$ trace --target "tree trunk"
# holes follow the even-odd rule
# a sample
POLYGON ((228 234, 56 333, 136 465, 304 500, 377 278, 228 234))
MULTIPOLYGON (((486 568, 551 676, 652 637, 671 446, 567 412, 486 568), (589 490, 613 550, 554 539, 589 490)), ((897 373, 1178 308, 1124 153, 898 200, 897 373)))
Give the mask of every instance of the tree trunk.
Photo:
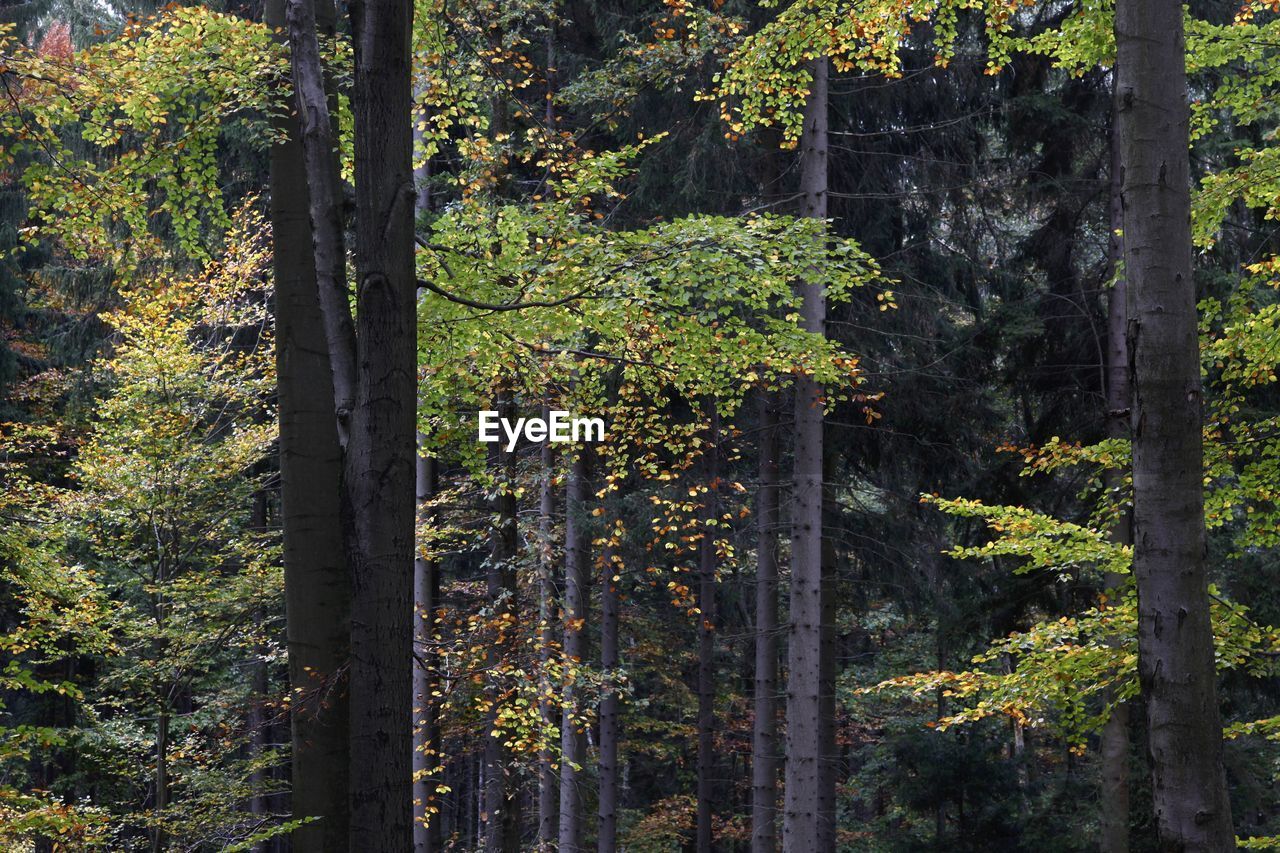
MULTIPOLYGON (((1120 235, 1123 225, 1120 178, 1120 152, 1116 130, 1113 126, 1111 137, 1111 183, 1109 253, 1113 284, 1109 295, 1107 330, 1107 359, 1105 381, 1107 434, 1109 438, 1128 440, 1131 397, 1127 342, 1127 282, 1120 273, 1123 256, 1123 243, 1120 235)), ((1101 733, 1100 756, 1100 853, 1129 853, 1129 704, 1123 703, 1116 706, 1101 733)), ((1131 517, 1127 513, 1110 531, 1111 540, 1119 544, 1131 544, 1131 517)), ((1115 606, 1124 584, 1124 576, 1108 574, 1104 581, 1109 606, 1115 606)), ((1107 489, 1114 491, 1123 487, 1123 477, 1120 471, 1108 470, 1107 489)))
POLYGON ((752 853, 774 853, 777 845, 777 799, 778 739, 777 732, 778 628, 779 435, 776 393, 761 391, 760 404, 759 480, 756 519, 757 535, 754 706, 752 765, 752 853))
MULTIPOLYGON (((438 688, 435 648, 435 614, 440 605, 440 579, 437 561, 424 556, 420 547, 414 559, 414 597, 416 656, 413 666, 412 690, 415 707, 414 747, 412 765, 414 777, 414 853, 437 853, 442 849, 439 805, 436 789, 440 781, 436 769, 441 765, 440 732, 434 695, 438 688)), ((419 455, 416 470, 416 491, 419 510, 434 497, 438 488, 438 473, 436 459, 419 455)))
MULTIPOLYGON (((348 658, 350 583, 341 511, 342 461, 334 415, 332 371, 318 297, 309 217, 308 186, 297 122, 287 117, 277 119, 284 140, 270 149, 270 167, 279 419, 279 458, 287 639, 291 690, 291 804, 294 818, 319 818, 292 831, 293 849, 333 853, 347 849, 348 697, 345 669, 348 658)), ((284 26, 286 0, 269 0, 265 19, 272 28, 284 26)))
MULTIPOLYGON (((822 770, 825 762, 822 688, 823 678, 823 586, 822 579, 823 465, 823 406, 819 384, 803 375, 796 380, 795 395, 794 488, 792 518, 790 635, 788 660, 786 760, 783 842, 786 853, 825 853, 820 823, 833 817, 824 811, 824 804, 834 802, 834 794, 825 790, 835 779, 822 770)), ((801 150, 802 216, 825 219, 827 212, 827 101, 828 61, 824 58, 814 61, 812 90, 806 105, 801 150)), ((820 286, 801 283, 803 328, 822 335, 825 327, 825 300, 820 286)))
POLYGON ((599 736, 598 853, 613 853, 617 848, 617 821, 619 773, 618 754, 620 731, 620 698, 617 691, 611 688, 611 681, 616 679, 619 665, 619 596, 618 591, 620 564, 616 563, 614 551, 611 547, 603 553, 601 584, 601 646, 600 659, 605 688, 599 712, 600 732, 599 736))
MULTIPOLYGON (((520 808, 508 751, 503 744, 507 737, 498 729, 499 669, 502 662, 515 652, 512 642, 516 624, 516 561, 518 549, 515 455, 500 442, 491 445, 491 462, 498 485, 493 507, 498 524, 492 532, 492 544, 487 574, 487 592, 497 621, 487 657, 490 683, 488 687, 490 707, 485 740, 485 849, 494 853, 519 853, 520 808)), ((514 420, 515 410, 510 391, 500 392, 496 407, 503 419, 514 420)))
POLYGON ((308 177, 311 231, 317 287, 332 369, 333 391, 340 443, 346 447, 350 413, 355 399, 355 342, 347 285, 346 249, 342 217, 342 194, 336 140, 336 124, 331 115, 332 86, 323 70, 319 56, 318 31, 332 37, 336 28, 333 4, 325 0, 287 0, 287 11, 292 74, 301 127, 301 144, 308 177))
POLYGON ((698 669, 697 680, 698 712, 697 801, 696 846, 698 853, 709 853, 713 848, 713 821, 716 768, 715 743, 715 667, 716 573, 717 565, 715 524, 719 515, 716 497, 719 477, 718 420, 715 404, 712 400, 706 407, 709 434, 704 457, 704 493, 701 512, 702 536, 699 546, 698 641, 698 669))
MULTIPOLYGON (((584 528, 588 495, 587 448, 579 446, 568 477, 565 510, 565 579, 563 613, 563 653, 572 665, 580 665, 586 658, 586 638, 584 627, 587 616, 588 573, 588 538, 584 528)), ((561 738, 559 853, 579 853, 582 849, 581 767, 585 761, 585 737, 575 716, 581 709, 577 686, 572 680, 567 680, 564 687, 561 738)))
MULTIPOLYGON (((554 639, 553 622, 553 607, 555 596, 553 577, 554 555, 553 537, 554 523, 554 466, 555 462, 553 446, 549 439, 542 444, 540 461, 542 472, 539 501, 539 551, 538 576, 541 682, 540 719, 545 732, 550 732, 555 724, 555 712, 548 672, 554 639)), ((538 811, 538 851, 542 853, 553 850, 557 839, 558 783, 555 772, 553 750, 546 749, 539 752, 538 811)), ((543 418, 549 418, 549 407, 543 406, 543 418)))
POLYGON ((410 76, 412 5, 408 0, 363 0, 351 7, 355 67, 352 103, 355 133, 357 315, 356 391, 345 471, 350 490, 356 543, 353 576, 351 651, 351 849, 399 853, 412 848, 412 699, 414 507, 416 384, 416 333, 410 76))
POLYGON ((1201 388, 1190 226, 1189 117, 1181 4, 1175 0, 1119 0, 1116 12, 1117 125, 1121 151, 1125 268, 1128 279, 1133 408, 1134 562, 1139 608, 1139 675, 1147 711, 1153 794, 1159 845, 1165 851, 1224 851, 1236 849, 1226 788, 1205 564, 1201 388))

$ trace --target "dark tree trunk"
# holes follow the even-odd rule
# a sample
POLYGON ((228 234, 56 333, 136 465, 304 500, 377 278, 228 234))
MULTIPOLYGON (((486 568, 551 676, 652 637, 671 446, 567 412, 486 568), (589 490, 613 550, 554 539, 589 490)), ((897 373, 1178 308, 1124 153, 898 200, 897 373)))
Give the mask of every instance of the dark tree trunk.
POLYGON ((1129 290, 1129 343, 1133 384, 1134 567, 1139 603, 1139 673, 1147 714, 1153 796, 1160 849, 1167 851, 1224 851, 1236 849, 1226 787, 1205 563, 1201 386, 1190 229, 1189 116, 1181 3, 1176 0, 1119 0, 1116 12, 1116 115, 1121 154, 1125 268, 1129 290))
POLYGON ((609 687, 610 681, 617 678, 619 664, 619 620, 618 567, 614 561, 614 551, 607 548, 602 557, 601 596, 601 646, 600 655, 602 674, 606 685, 599 712, 600 732, 599 736, 598 853, 613 853, 617 848, 617 821, 619 772, 618 753, 620 730, 620 700, 617 691, 609 687))
POLYGON ((330 361, 339 440, 345 447, 355 392, 355 341, 347 287, 346 249, 342 217, 342 192, 337 153, 336 124, 331 114, 332 87, 323 70, 319 56, 318 33, 333 36, 335 29, 334 5, 327 0, 287 0, 287 12, 292 76, 301 129, 301 144, 308 177, 311 230, 317 290, 323 318, 330 361))
POLYGON ((778 553, 779 501, 779 449, 777 394, 766 390, 760 394, 759 482, 756 517, 757 537, 755 638, 754 709, 752 764, 752 853, 774 853, 777 845, 777 802, 778 744, 777 721, 778 655, 778 553))
MULTIPOLYGON (((297 122, 285 117, 278 121, 285 140, 270 149, 270 168, 279 417, 279 458, 287 636, 291 690, 291 804, 294 818, 319 818, 292 831, 293 849, 333 853, 347 849, 348 695, 345 669, 348 658, 350 583, 341 513, 342 459, 335 422, 332 371, 318 298, 309 214, 309 192, 297 122)), ((265 8, 268 26, 284 26, 285 0, 270 0, 265 8)))
MULTIPOLYGON (((571 466, 567 486, 565 508, 565 536, 563 626, 563 653, 574 665, 586 660, 586 636, 584 627, 587 616, 588 574, 588 538, 584 528, 588 494, 587 475, 587 448, 579 446, 571 466)), ((561 739, 559 853, 580 853, 583 840, 581 787, 582 783, 580 767, 585 763, 585 735, 574 715, 582 708, 577 685, 568 680, 564 688, 561 739)))
MULTIPOLYGON (((822 541, 823 505, 823 406, 820 386, 804 375, 796 380, 795 405, 789 660, 787 698, 786 773, 783 840, 786 853, 825 853, 821 823, 833 819, 826 804, 834 803, 834 793, 826 790, 835 779, 822 768, 826 756, 823 691, 823 623, 824 611, 822 541)), ((801 216, 825 219, 827 212, 827 59, 814 61, 812 89, 806 106, 801 147, 801 216)), ((821 335, 825 328, 825 300, 820 285, 800 284, 804 329, 821 335)))
MULTIPOLYGON (((555 724, 555 713, 548 674, 552 648, 555 640, 553 610, 555 599, 553 572, 555 553, 553 541, 555 501, 554 474, 555 456, 552 443, 548 440, 541 447, 541 473, 539 503, 539 546, 538 581, 541 671, 543 675, 540 708, 540 717, 544 731, 550 732, 555 724)), ((556 827, 558 814, 558 782, 555 771, 553 750, 547 749, 539 753, 538 809, 538 851, 542 853, 553 850, 557 839, 556 827)), ((543 418, 549 417, 549 407, 543 406, 543 418)))
MULTIPOLYGON (((1107 434, 1109 438, 1128 439, 1131 398, 1127 342, 1127 283, 1122 275, 1123 245, 1120 232, 1123 227, 1120 179, 1120 154, 1116 131, 1113 126, 1111 138, 1111 183, 1109 253, 1113 284, 1109 295, 1107 329, 1107 359, 1105 381, 1107 434)), ((1100 748, 1100 853, 1129 853, 1129 704, 1124 702, 1115 708, 1102 730, 1100 748)), ((1127 513, 1110 531, 1112 541, 1121 544, 1131 544, 1131 519, 1127 513)), ((1105 580, 1108 605, 1116 605, 1125 580, 1123 576, 1109 574, 1105 580)), ((1123 487, 1123 474, 1112 470, 1107 472, 1107 487, 1114 491, 1123 487)))
MULTIPOLYGON (((500 442, 492 445, 491 465, 498 483, 493 510, 498 523, 492 533, 492 544, 487 573, 487 591, 498 624, 488 652, 490 714, 486 728, 484 755, 486 784, 484 794, 485 849, 494 853, 519 853, 520 807, 508 750, 503 745, 507 737, 498 730, 498 686, 492 681, 499 677, 498 670, 502 661, 515 651, 511 642, 516 627, 516 560, 518 549, 515 455, 500 442)), ((497 409, 503 419, 514 420, 515 410, 509 390, 499 394, 497 409)))
POLYGON ((398 853, 412 848, 412 701, 414 505, 416 385, 416 337, 410 75, 412 6, 409 0, 362 0, 351 7, 355 68, 352 100, 355 134, 357 316, 356 389, 345 472, 350 489, 355 535, 351 631, 351 849, 398 853))
MULTIPOLYGON (((434 693, 438 690, 438 669, 435 651, 436 612, 440 605, 439 563, 423 555, 420 548, 414 561, 414 594, 416 657, 413 664, 414 746, 412 765, 414 776, 414 853, 437 853, 442 849, 441 818, 436 790, 440 781, 437 770, 443 759, 434 693)), ((420 516, 425 519, 423 507, 434 497, 438 488, 437 460, 421 455, 417 459, 416 490, 420 516)))
POLYGON ((715 744, 715 667, 716 573, 717 565, 715 524, 719 516, 717 496, 719 472, 718 455, 718 418, 713 401, 706 406, 709 432, 704 458, 703 483, 704 491, 701 510, 702 536, 699 547, 698 638, 698 663, 697 684, 698 706, 697 726, 698 732, 696 847, 698 853, 709 853, 713 848, 713 823, 716 767, 715 744))

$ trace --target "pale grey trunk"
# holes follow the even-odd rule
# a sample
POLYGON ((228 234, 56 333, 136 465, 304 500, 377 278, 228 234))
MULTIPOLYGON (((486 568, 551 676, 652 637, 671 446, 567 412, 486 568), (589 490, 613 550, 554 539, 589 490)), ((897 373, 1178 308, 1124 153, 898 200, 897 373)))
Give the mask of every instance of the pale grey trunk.
POLYGON ((759 483, 756 516, 757 538, 753 746, 752 755, 752 853, 774 853, 777 846, 777 777, 779 760, 777 727, 778 647, 778 550, 779 504, 779 446, 777 401, 775 392, 762 391, 760 397, 759 483))
POLYGON ((698 637, 698 662, 697 685, 698 705, 697 728, 698 733, 696 849, 700 853, 710 853, 713 847, 713 820, 716 768, 714 736, 716 725, 714 710, 715 702, 715 680, 714 657, 716 606, 716 579, 717 561, 714 523, 719 514, 716 498, 719 474, 718 455, 718 418, 713 400, 705 408, 709 429, 703 464, 704 494, 701 507, 702 537, 699 546, 698 637))
POLYGON ((1133 395, 1134 566, 1139 602, 1139 674, 1147 715, 1153 798, 1160 849, 1168 851, 1224 851, 1236 849, 1226 788, 1205 563, 1201 387, 1190 230, 1189 115, 1181 2, 1177 0, 1118 0, 1116 12, 1117 72, 1116 117, 1121 151, 1125 270, 1129 289, 1129 342, 1133 395))
MULTIPOLYGON (((346 850, 348 834, 348 694, 345 669, 348 660, 350 581, 341 510, 342 461, 334 415, 332 370, 318 298, 309 214, 308 189, 298 123, 288 116, 276 119, 282 140, 270 150, 271 217, 273 238, 279 433, 279 457, 287 643, 291 691, 291 810, 294 818, 318 818, 291 832, 293 849, 333 853, 346 850)), ((285 26, 285 0, 269 0, 264 10, 267 25, 277 28, 285 26)))
MULTIPOLYGON (((498 724, 498 686, 492 682, 499 664, 513 649, 510 642, 511 632, 505 621, 490 644, 487 661, 490 672, 489 698, 491 709, 486 728, 484 755, 486 781, 484 819, 485 849, 491 853, 516 853, 519 849, 519 799, 514 782, 514 770, 498 724)), ((492 533, 492 544, 487 573, 487 592, 497 618, 510 618, 512 626, 516 617, 516 559, 518 546, 517 505, 515 494, 515 453, 507 451, 503 443, 494 443, 491 455, 491 466, 499 485, 493 508, 497 523, 492 533)), ((505 390, 499 393, 496 408, 504 420, 514 421, 516 414, 510 391, 505 390)))
MULTIPOLYGON (((588 572, 588 541, 585 529, 585 517, 588 493, 586 448, 579 445, 568 478, 565 506, 565 577, 563 611, 563 654, 575 664, 585 661, 586 649, 585 623, 587 615, 588 572)), ((564 686, 562 719, 559 812, 559 853, 578 853, 582 850, 583 836, 581 787, 586 748, 585 736, 573 714, 582 708, 576 683, 568 682, 564 686)))
POLYGON ((352 101, 355 158, 357 309, 356 390, 345 471, 350 490, 355 534, 351 646, 351 849, 398 853, 412 849, 412 699, 414 515, 416 380, 416 335, 410 75, 412 6, 409 0, 365 0, 351 7, 355 68, 352 101))
POLYGON ((336 142, 336 124, 331 113, 332 88, 319 59, 318 33, 331 38, 335 32, 334 9, 330 0, 286 0, 291 64, 296 104, 301 125, 302 152, 308 176, 311 231, 316 279, 331 365, 334 399, 340 442, 346 447, 350 414, 356 394, 355 340, 347 286, 346 249, 342 217, 342 193, 336 142))
MULTIPOLYGON (((823 688, 823 623, 824 611, 822 533, 823 511, 823 408, 820 386, 810 378, 801 376, 796 380, 794 427, 790 618, 783 842, 786 853, 825 853, 824 839, 834 837, 820 826, 833 817, 827 804, 834 802, 834 794, 826 790, 835 779, 822 768, 826 760, 823 688)), ((824 219, 827 214, 827 114, 828 61, 824 57, 813 62, 813 82, 806 106, 801 147, 801 215, 824 219)), ((799 287, 803 302, 801 312, 805 329, 822 335, 825 329, 825 301, 821 286, 804 281, 799 287)))
MULTIPOLYGON (((545 732, 550 732, 555 724, 555 714, 548 671, 554 639, 554 616, 553 609, 555 598, 553 572, 555 553, 553 540, 555 501, 554 478, 555 455, 552 444, 548 439, 542 444, 540 457, 541 469, 539 504, 539 548, 538 579, 541 681, 540 719, 545 732)), ((538 811, 538 848, 541 853, 553 850, 557 839, 556 826, 558 811, 558 782, 555 771, 553 750, 547 749, 539 752, 538 811)), ((549 407, 543 406, 543 418, 549 417, 549 407)))
POLYGON ((601 598, 601 645, 600 656, 602 672, 606 685, 599 712, 600 725, 598 774, 599 778, 598 809, 598 853, 614 853, 617 848, 617 819, 619 775, 618 754, 620 731, 620 699, 617 691, 608 687, 610 680, 616 678, 619 665, 619 608, 618 581, 613 578, 617 572, 612 549, 606 549, 602 557, 601 598))
MULTIPOLYGON (((439 725, 436 712, 437 672, 435 614, 440 605, 439 563, 423 555, 421 545, 414 558, 414 598, 416 655, 413 663, 414 743, 412 766, 414 777, 413 797, 415 809, 414 822, 414 853, 438 853, 441 849, 441 815, 437 810, 439 805, 436 790, 440 780, 436 771, 442 762, 439 725)), ((438 486, 437 460, 420 454, 417 460, 416 475, 416 491, 420 520, 430 522, 425 505, 435 496, 438 486)))
MULTIPOLYGON (((1122 274, 1123 244, 1119 233, 1123 226, 1120 180, 1120 151, 1114 126, 1111 135, 1111 178, 1109 254, 1113 283, 1108 303, 1106 366, 1105 382, 1107 434, 1109 438, 1128 439, 1131 398, 1127 342, 1127 282, 1122 274)), ((1127 702, 1115 708, 1102 730, 1100 748, 1100 853, 1129 853, 1129 728, 1130 708, 1127 702)), ((1131 544, 1130 517, 1127 513, 1110 531, 1112 541, 1121 544, 1131 544)), ((1109 574, 1104 581, 1109 605, 1116 606, 1124 581, 1123 576, 1109 574)), ((1114 491, 1123 487, 1123 474, 1117 471, 1107 471, 1107 488, 1114 491)))

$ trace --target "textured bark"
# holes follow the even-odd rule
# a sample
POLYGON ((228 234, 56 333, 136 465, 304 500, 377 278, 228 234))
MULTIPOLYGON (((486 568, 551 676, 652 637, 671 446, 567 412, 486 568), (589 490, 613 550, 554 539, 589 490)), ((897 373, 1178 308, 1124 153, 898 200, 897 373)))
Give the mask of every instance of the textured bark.
MULTIPOLYGON (((823 503, 823 415, 820 386, 809 377, 799 377, 795 389, 790 630, 788 662, 786 760, 783 842, 786 853, 824 853, 823 840, 832 836, 821 829, 820 823, 833 817, 824 807, 835 799, 827 789, 835 778, 825 771, 823 680, 823 576, 822 543, 823 503)), ((825 219, 827 212, 827 59, 814 61, 812 90, 806 104, 801 150, 801 216, 825 219)), ((801 284, 803 327, 821 335, 825 328, 825 301, 820 286, 805 282, 801 284)))
MULTIPOLYGON (((1127 342, 1127 281, 1118 274, 1123 256, 1123 245, 1119 231, 1123 228, 1120 180, 1120 152, 1113 126, 1112 139, 1109 255, 1114 281, 1109 297, 1108 310, 1105 388, 1107 433, 1109 438, 1128 439, 1131 398, 1127 342)), ((1129 703, 1122 703, 1114 709, 1100 735, 1100 853, 1129 853, 1129 703)), ((1131 520, 1127 514, 1110 531, 1111 541, 1121 544, 1131 544, 1131 520)), ((1124 582, 1123 576, 1109 574, 1105 580, 1108 602, 1114 603, 1124 582)), ((1107 471, 1107 489, 1114 490, 1122 488, 1122 474, 1117 471, 1107 471)))
POLYGON ((1133 385, 1134 566, 1139 604, 1139 675, 1146 708, 1158 842, 1163 851, 1224 851, 1236 848, 1222 762, 1221 724, 1215 689, 1215 670, 1205 563, 1201 389, 1189 216, 1188 98, 1181 4, 1175 0, 1119 0, 1116 13, 1117 64, 1116 116, 1121 153, 1125 267, 1129 290, 1129 343, 1133 385))
MULTIPOLYGON (((571 661, 580 662, 586 658, 586 637, 584 626, 587 616, 588 577, 587 573, 588 541, 584 527, 588 490, 586 449, 580 446, 571 467, 567 485, 565 508, 565 574, 563 616, 563 652, 571 661)), ((577 853, 582 850, 583 836, 581 790, 581 771, 575 768, 584 765, 586 748, 585 737, 572 713, 580 708, 580 702, 575 684, 568 682, 564 688, 561 739, 559 845, 560 853, 577 853)))
POLYGON ((350 413, 355 399, 355 341, 347 285, 346 250, 342 218, 342 194, 336 140, 336 123, 331 114, 332 85, 323 72, 318 49, 318 32, 332 37, 335 27, 333 4, 327 0, 286 0, 291 64, 297 108, 301 125, 301 146, 308 177, 308 193, 315 275, 330 360, 334 402, 340 442, 346 446, 350 413))
POLYGON ((778 415, 776 393, 765 391, 760 396, 759 488, 757 494, 756 522, 757 532, 754 705, 752 764, 752 853, 774 853, 777 846, 777 776, 779 763, 777 721, 778 657, 778 549, 779 505, 779 456, 778 415))
MULTIPOLYGON (((484 754, 486 784, 484 793, 485 805, 483 819, 486 851, 493 853, 519 853, 520 810, 509 751, 504 745, 505 735, 498 731, 498 687, 493 681, 500 663, 515 652, 511 643, 516 617, 516 560, 518 547, 515 454, 507 451, 502 443, 491 444, 491 466, 500 485, 492 506, 497 523, 493 533, 487 573, 487 592, 494 611, 494 618, 503 621, 489 647, 487 662, 490 673, 489 698, 491 709, 486 728, 484 754)), ((510 392, 502 391, 496 406, 502 418, 513 421, 516 415, 510 392)))
POLYGON ((351 6, 355 67, 352 103, 355 133, 357 317, 356 390, 345 471, 350 488, 355 534, 351 635, 351 849, 398 853, 412 848, 412 809, 411 805, 413 592, 416 377, 416 340, 410 75, 412 4, 407 0, 364 0, 351 6))
MULTIPOLYGON (((436 789, 440 781, 435 769, 441 764, 440 731, 434 695, 438 688, 437 662, 434 650, 435 614, 440 605, 439 563, 424 556, 419 549, 414 562, 414 597, 416 656, 413 664, 414 738, 412 766, 414 777, 414 853, 436 853, 442 849, 441 814, 431 812, 431 807, 438 807, 436 789)), ((419 455, 416 469, 416 493, 420 516, 426 503, 434 497, 438 488, 437 460, 419 455)))
MULTIPOLYGON (((547 676, 554 639, 553 609, 555 598, 553 571, 555 557, 553 541, 555 503, 554 474, 555 456, 552 443, 548 440, 542 444, 540 456, 541 472, 539 502, 539 548, 538 581, 541 671, 543 675, 541 686, 540 717, 545 730, 550 731, 555 722, 555 710, 551 695, 551 682, 547 676)), ((538 850, 542 853, 553 850, 557 839, 556 827, 558 814, 558 782, 555 770, 553 750, 547 749, 539 753, 538 802, 538 850)), ((543 418, 549 417, 549 407, 543 406, 543 418)))
MULTIPOLYGON (((617 848, 617 820, 619 776, 618 753, 620 730, 620 699, 616 690, 606 689, 602 698, 599 714, 600 725, 598 775, 599 780, 598 801, 598 853, 613 853, 617 848)), ((619 665, 619 600, 613 551, 607 548, 602 557, 601 597, 601 643, 600 656, 602 675, 607 685, 610 679, 616 678, 619 665)))
POLYGON ((718 444, 718 420, 713 401, 705 407, 710 426, 708 442, 703 462, 704 493, 701 507, 702 537, 699 545, 698 638, 698 663, 697 684, 698 706, 697 726, 698 734, 696 846, 698 853, 710 853, 713 847, 713 827, 716 763, 714 736, 715 732, 715 666, 716 575, 717 561, 713 524, 720 514, 716 498, 719 475, 718 444))
MULTIPOLYGON (((350 582, 341 514, 342 460, 334 416, 332 372, 317 291, 309 216, 308 189, 297 122, 287 117, 278 119, 284 140, 270 150, 270 171, 279 417, 279 458, 287 639, 291 690, 291 799, 294 818, 317 817, 291 833, 293 849, 328 853, 347 849, 348 698, 345 669, 348 657, 350 582)), ((286 0, 270 0, 266 6, 266 22, 276 28, 284 25, 286 0)))

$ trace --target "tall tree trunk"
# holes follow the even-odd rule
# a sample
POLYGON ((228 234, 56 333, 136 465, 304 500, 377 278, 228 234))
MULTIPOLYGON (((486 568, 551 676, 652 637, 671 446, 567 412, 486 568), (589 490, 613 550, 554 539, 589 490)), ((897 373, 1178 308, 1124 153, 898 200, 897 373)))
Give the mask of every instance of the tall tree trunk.
MULTIPOLYGON (((599 764, 598 853, 613 853, 617 848, 617 822, 619 771, 618 758, 620 731, 620 696, 610 683, 616 676, 620 665, 619 648, 620 606, 618 589, 620 564, 616 562, 614 550, 609 547, 602 556, 601 597, 601 667, 606 686, 600 707, 599 764)), ((611 536, 611 531, 606 531, 605 536, 611 536)))
POLYGON ((155 745, 156 758, 154 776, 155 789, 153 811, 157 822, 153 830, 151 849, 154 853, 165 850, 168 845, 167 836, 164 830, 165 810, 169 803, 168 749, 169 745, 170 719, 169 700, 165 697, 157 717, 155 745))
POLYGON ((715 732, 715 667, 716 573, 717 565, 715 524, 719 516, 717 496, 719 474, 718 419, 714 401, 708 401, 705 411, 708 421, 708 436, 703 463, 704 492, 701 511, 702 538, 699 544, 698 641, 698 663, 697 684, 698 706, 697 726, 698 734, 696 848, 699 853, 709 853, 713 848, 713 824, 716 765, 714 736, 715 732))
MULTIPOLYGON (((1109 251, 1113 285, 1109 295, 1107 330, 1107 359, 1105 380, 1107 436, 1114 439, 1128 439, 1131 398, 1127 342, 1127 282, 1121 273, 1123 256, 1120 148, 1116 129, 1113 125, 1111 137, 1111 182, 1109 251)), ((1129 703, 1116 705, 1101 734, 1100 853, 1129 853, 1129 703)), ((1111 540, 1119 544, 1131 544, 1131 517, 1127 513, 1110 531, 1111 540)), ((1108 574, 1104 581, 1109 605, 1116 606, 1125 578, 1120 575, 1108 574)), ((1123 478, 1119 471, 1107 471, 1107 488, 1114 491, 1122 488, 1123 478)))
MULTIPOLYGON (((551 684, 548 675, 552 648, 554 643, 553 612, 555 593, 553 576, 554 558, 553 538, 555 501, 555 456, 552 443, 548 438, 542 445, 540 453, 541 473, 539 503, 539 546, 538 579, 541 681, 540 700, 540 717, 544 732, 550 732, 555 722, 554 704, 551 697, 551 684)), ((538 851, 542 853, 553 850, 557 839, 556 829, 559 791, 554 765, 553 751, 549 748, 539 752, 538 811, 538 851)), ((549 418, 549 407, 543 406, 543 418, 549 418)))
POLYGON ((356 390, 345 472, 350 488, 355 535, 351 631, 351 848, 398 853, 412 848, 412 701, 414 504, 416 384, 416 336, 410 76, 412 5, 408 0, 362 0, 351 7, 355 67, 352 103, 355 133, 357 315, 356 390))
POLYGON ((291 64, 296 101, 302 130, 301 144, 308 177, 314 268, 330 360, 340 444, 346 446, 350 415, 355 397, 355 341, 347 287, 346 249, 342 217, 342 193, 337 152, 336 125, 331 109, 333 88, 321 64, 318 43, 319 32, 331 38, 335 31, 335 11, 330 0, 288 0, 287 11, 291 64))
POLYGON ((777 845, 777 792, 778 754, 777 714, 778 660, 778 547, 779 505, 779 449, 777 393, 765 390, 760 395, 759 480, 756 517, 757 537, 755 634, 754 711, 752 762, 752 853, 774 853, 777 845))
MULTIPOLYGON (((588 494, 587 447, 579 446, 571 466, 566 491, 563 626, 563 653, 572 665, 580 665, 586 658, 586 636, 584 628, 587 615, 588 573, 588 539, 585 529, 585 517, 588 494)), ((559 853, 580 853, 583 835, 580 767, 585 763, 585 737, 575 716, 581 709, 578 687, 573 681, 567 681, 564 688, 561 734, 559 853)))
MULTIPOLYGON (((516 853, 519 849, 520 808, 508 751, 503 744, 507 738, 498 728, 499 665, 515 650, 511 641, 516 627, 516 560, 518 549, 517 504, 515 494, 515 455, 500 442, 492 445, 491 466, 498 483, 493 507, 497 523, 492 533, 492 544, 487 574, 487 591, 498 624, 488 654, 490 715, 487 723, 484 752, 486 786, 484 796, 485 849, 494 853, 516 853)), ((515 420, 515 408, 510 390, 502 390, 495 406, 504 420, 515 420)))
MULTIPOLYGON (((332 370, 318 297, 309 213, 309 193, 298 123, 287 116, 277 120, 282 140, 270 150, 271 209, 275 298, 281 500, 287 641, 291 690, 291 804, 294 818, 316 818, 290 833, 294 849, 332 853, 346 849, 348 834, 348 694, 345 670, 348 658, 350 582, 341 510, 342 459, 335 422, 332 370)), ((269 0, 266 6, 266 23, 277 28, 285 24, 285 0, 269 0)))
MULTIPOLYGON (((416 657, 413 664, 414 738, 412 766, 414 777, 413 798, 415 806, 414 825, 414 853, 437 853, 442 849, 441 818, 436 790, 440 781, 437 770, 443 761, 434 693, 438 690, 437 661, 435 650, 436 612, 440 605, 439 563, 424 555, 420 545, 414 561, 414 596, 416 657)), ((420 517, 424 506, 435 496, 438 488, 437 460, 419 454, 416 471, 416 491, 420 517)))
MULTIPOLYGON (((783 840, 786 853, 825 853, 820 823, 833 819, 823 804, 834 802, 834 794, 825 790, 835 779, 822 770, 825 761, 823 711, 823 579, 822 540, 823 506, 823 406, 820 387, 811 377, 798 377, 795 389, 794 491, 792 517, 790 634, 788 659, 786 760, 783 840)), ((824 56, 813 63, 813 85, 806 105, 801 149, 801 215, 824 219, 827 214, 827 111, 828 61, 824 56)), ((825 299, 820 286, 806 282, 800 285, 804 329, 821 335, 825 331, 825 299)))
POLYGON ((1160 849, 1168 851, 1223 851, 1236 849, 1225 779, 1205 562, 1206 539, 1203 508, 1202 401, 1190 230, 1189 115, 1181 3, 1176 0, 1118 0, 1115 23, 1117 50, 1116 116, 1121 150, 1125 269, 1128 280, 1133 407, 1134 566, 1139 604, 1139 675, 1147 712, 1152 788, 1160 849))

